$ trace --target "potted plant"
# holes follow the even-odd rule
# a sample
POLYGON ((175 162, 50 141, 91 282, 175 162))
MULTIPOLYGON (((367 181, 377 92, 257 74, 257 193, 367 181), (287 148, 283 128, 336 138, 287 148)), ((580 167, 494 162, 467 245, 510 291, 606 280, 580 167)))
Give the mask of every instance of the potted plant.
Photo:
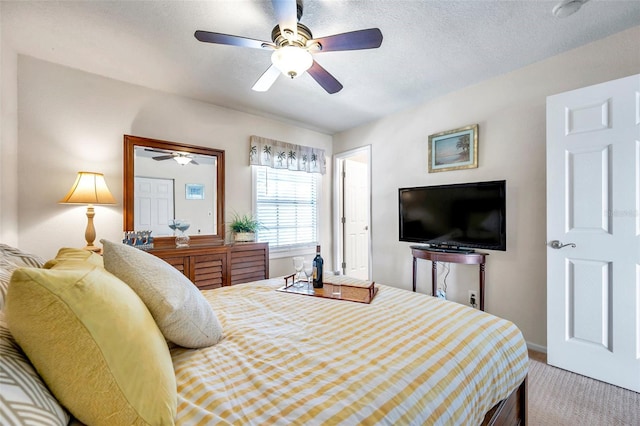
POLYGON ((234 235, 234 242, 248 242, 255 241, 255 234, 259 229, 263 228, 262 224, 252 216, 245 214, 241 216, 236 213, 233 218, 229 226, 234 235))

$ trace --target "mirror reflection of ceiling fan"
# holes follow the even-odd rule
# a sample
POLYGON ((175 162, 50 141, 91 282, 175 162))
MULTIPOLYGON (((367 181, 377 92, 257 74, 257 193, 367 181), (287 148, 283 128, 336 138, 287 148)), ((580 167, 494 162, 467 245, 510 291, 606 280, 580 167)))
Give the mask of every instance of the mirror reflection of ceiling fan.
POLYGON ((164 151, 153 149, 144 149, 147 151, 163 153, 166 155, 163 155, 152 157, 152 159, 158 161, 162 161, 172 159, 181 165, 185 165, 190 163, 194 165, 200 165, 195 160, 192 155, 186 153, 180 152, 172 152, 164 151))
POLYGON ((380 47, 383 37, 381 31, 377 28, 373 28, 338 34, 314 39, 310 30, 304 25, 298 22, 302 16, 303 9, 302 0, 272 0, 278 24, 273 28, 271 36, 272 42, 264 41, 226 34, 197 30, 194 35, 196 39, 203 42, 252 48, 273 50, 271 58, 272 64, 257 81, 251 89, 258 91, 267 91, 281 73, 293 79, 306 72, 331 95, 339 91, 344 87, 337 79, 317 63, 312 55, 328 52, 352 50, 371 49, 380 47))

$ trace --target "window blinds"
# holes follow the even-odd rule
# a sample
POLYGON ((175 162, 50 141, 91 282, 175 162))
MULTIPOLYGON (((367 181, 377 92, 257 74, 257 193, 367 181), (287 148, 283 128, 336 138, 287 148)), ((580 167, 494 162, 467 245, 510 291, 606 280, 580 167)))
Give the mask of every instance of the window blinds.
POLYGON ((317 174, 308 173, 300 171, 293 171, 286 169, 275 169, 262 166, 256 168, 256 217, 265 227, 258 232, 258 241, 269 242, 271 247, 282 247, 314 244, 317 240, 317 199, 318 193, 317 174))

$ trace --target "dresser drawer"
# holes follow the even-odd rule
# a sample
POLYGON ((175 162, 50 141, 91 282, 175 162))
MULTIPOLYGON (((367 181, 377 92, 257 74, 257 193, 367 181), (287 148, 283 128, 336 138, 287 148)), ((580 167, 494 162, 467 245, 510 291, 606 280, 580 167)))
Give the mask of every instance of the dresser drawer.
POLYGON ((218 288, 224 286, 265 279, 269 277, 269 258, 268 243, 237 243, 229 245, 195 246, 183 248, 169 248, 151 249, 149 253, 161 258, 183 273, 201 290, 218 288))
POLYGON ((194 262, 194 279, 193 281, 198 288, 203 289, 209 289, 222 287, 224 284, 224 280, 227 261, 227 254, 225 253, 217 254, 193 256, 194 262))

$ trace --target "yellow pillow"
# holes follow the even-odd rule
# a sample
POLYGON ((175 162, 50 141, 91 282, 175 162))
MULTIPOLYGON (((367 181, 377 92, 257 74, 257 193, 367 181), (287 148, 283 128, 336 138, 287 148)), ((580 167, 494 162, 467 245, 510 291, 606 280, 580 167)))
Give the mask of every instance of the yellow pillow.
POLYGON ((54 259, 47 261, 42 268, 48 269, 52 268, 61 262, 73 261, 75 266, 81 267, 87 264, 103 267, 104 265, 102 256, 93 252, 87 250, 75 248, 61 248, 54 259))
POLYGON ((167 344, 145 305, 127 285, 100 267, 86 263, 84 268, 69 269, 65 268, 50 270, 26 268, 17 269, 12 276, 7 297, 6 318, 13 335, 54 395, 81 422, 92 425, 172 425, 176 414, 177 396, 175 376, 167 344))

